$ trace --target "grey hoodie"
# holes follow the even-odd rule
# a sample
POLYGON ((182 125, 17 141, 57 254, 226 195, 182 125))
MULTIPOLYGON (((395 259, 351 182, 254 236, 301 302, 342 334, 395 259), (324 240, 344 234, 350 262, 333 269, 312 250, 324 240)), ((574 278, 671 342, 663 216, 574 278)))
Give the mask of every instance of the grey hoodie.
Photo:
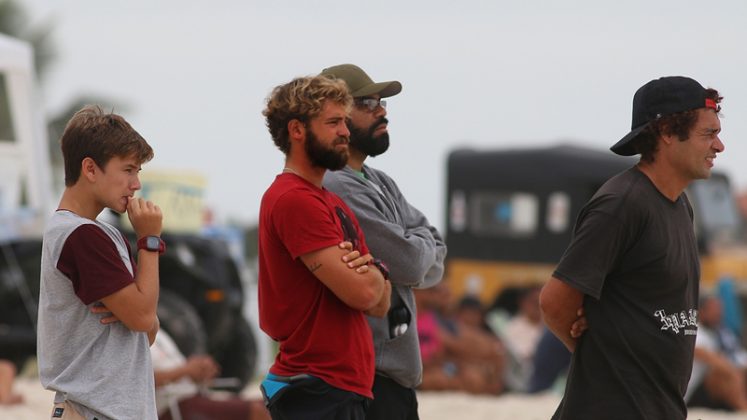
POLYGON ((323 183, 324 187, 340 196, 355 214, 363 231, 366 243, 373 256, 384 261, 389 268, 392 287, 392 309, 404 306, 410 314, 409 326, 403 335, 391 338, 388 316, 383 318, 367 317, 372 331, 376 357, 376 372, 391 378, 404 387, 414 388, 422 381, 422 364, 416 327, 416 310, 412 287, 423 288, 431 287, 442 279, 446 247, 442 237, 421 212, 408 203, 393 180, 383 172, 363 165, 365 179, 349 167, 336 171, 327 171, 323 183))

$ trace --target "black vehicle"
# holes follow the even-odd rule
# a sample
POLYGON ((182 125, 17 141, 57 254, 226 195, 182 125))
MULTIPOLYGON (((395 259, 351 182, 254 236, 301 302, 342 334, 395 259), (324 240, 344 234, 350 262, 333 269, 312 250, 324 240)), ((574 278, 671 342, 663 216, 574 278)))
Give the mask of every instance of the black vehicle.
MULTIPOLYGON (((243 315, 244 293, 237 265, 224 242, 189 234, 173 234, 165 233, 161 236, 168 245, 159 262, 161 287, 158 310, 161 327, 169 333, 184 354, 203 353, 210 354, 221 366, 221 376, 239 379, 233 390, 240 390, 253 376, 256 358, 256 343, 251 327, 243 315)), ((36 354, 36 340, 35 327, 39 290, 41 251, 41 241, 37 239, 25 239, 0 244, 0 334, 0 358, 10 359, 19 367, 36 354)), ((133 236, 129 235, 132 249, 136 249, 133 236)))

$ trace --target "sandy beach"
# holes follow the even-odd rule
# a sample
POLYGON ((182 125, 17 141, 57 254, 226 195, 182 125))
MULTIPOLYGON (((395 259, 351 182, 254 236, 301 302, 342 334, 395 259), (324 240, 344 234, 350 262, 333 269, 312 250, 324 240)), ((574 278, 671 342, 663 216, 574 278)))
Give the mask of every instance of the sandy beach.
MULTIPOLYGON (((546 394, 535 396, 512 394, 496 397, 484 397, 448 392, 419 392, 420 416, 422 420, 546 420, 550 418, 561 396, 554 394, 546 394)), ((13 406, 0 406, 0 420, 37 420, 49 418, 53 393, 43 389, 35 377, 25 376, 18 379, 15 389, 25 397, 25 404, 13 406)), ((699 409, 692 409, 688 418, 692 420, 745 420, 747 415, 699 409)), ((249 396, 258 396, 256 384, 252 384, 242 393, 249 396)))

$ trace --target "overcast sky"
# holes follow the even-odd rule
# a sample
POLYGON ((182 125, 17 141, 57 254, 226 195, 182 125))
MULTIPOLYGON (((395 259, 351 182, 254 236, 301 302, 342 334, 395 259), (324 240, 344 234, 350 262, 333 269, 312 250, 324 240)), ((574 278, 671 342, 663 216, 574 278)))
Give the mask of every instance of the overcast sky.
POLYGON ((35 22, 51 21, 59 57, 44 82, 43 93, 48 113, 83 93, 109 97, 127 105, 124 115, 153 146, 157 157, 144 168, 198 170, 208 178, 206 202, 221 219, 256 223, 261 195, 283 166, 283 155, 273 145, 260 114, 270 89, 297 76, 318 73, 323 67, 348 62, 360 65, 377 81, 400 80, 404 91, 388 101, 391 150, 366 162, 391 174, 409 200, 439 227, 444 227, 445 160, 450 150, 458 147, 499 148, 548 146, 563 142, 605 150, 629 131, 632 96, 636 89, 651 79, 666 75, 687 75, 724 94, 722 126, 726 150, 716 161, 716 168, 728 172, 738 189, 747 189, 747 23, 747 2, 741 0, 707 1, 499 1, 458 1, 418 0, 342 1, 164 0, 154 1, 112 0, 22 0, 35 22))

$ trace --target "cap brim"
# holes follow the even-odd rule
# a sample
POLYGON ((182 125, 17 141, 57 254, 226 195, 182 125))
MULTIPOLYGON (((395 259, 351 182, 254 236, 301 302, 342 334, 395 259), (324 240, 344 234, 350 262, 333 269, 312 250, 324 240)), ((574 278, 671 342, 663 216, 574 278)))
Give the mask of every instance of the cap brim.
POLYGON ((609 149, 618 155, 627 156, 632 156, 638 154, 633 145, 633 141, 648 125, 648 123, 640 126, 630 132, 609 149))
POLYGON ((387 82, 380 82, 371 84, 351 93, 353 97, 362 97, 377 94, 382 98, 391 97, 401 92, 402 86, 400 82, 396 81, 389 81, 387 82))

